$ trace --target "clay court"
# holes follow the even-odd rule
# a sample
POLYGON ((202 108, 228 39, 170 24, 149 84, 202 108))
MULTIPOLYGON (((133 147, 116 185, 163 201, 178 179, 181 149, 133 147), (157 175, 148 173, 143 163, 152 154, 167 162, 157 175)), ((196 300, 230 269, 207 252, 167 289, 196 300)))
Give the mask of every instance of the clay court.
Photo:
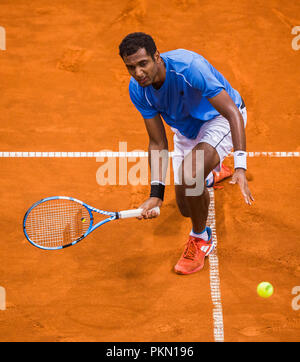
MULTIPOLYGON (((0 135, 1 195, 2 209, 0 223, 0 284, 6 291, 6 305, 0 312, 0 341, 101 341, 112 342, 293 341, 300 341, 300 300, 297 304, 291 290, 300 285, 299 194, 300 51, 293 48, 293 28, 300 25, 300 3, 296 0, 284 2, 277 0, 260 1, 150 0, 73 1, 41 0, 0 0, 0 26, 6 30, 6 50, 0 50, 0 135), (172 271, 181 253, 191 226, 188 219, 181 217, 176 205, 173 184, 168 186, 160 217, 152 220, 122 220, 105 225, 78 244, 60 251, 44 251, 30 245, 23 234, 23 216, 31 204, 45 197, 59 195, 72 196, 92 206, 113 211, 138 207, 149 195, 149 185, 99 185, 95 177, 101 164, 94 153, 101 151, 119 152, 119 142, 127 142, 128 151, 147 151, 148 139, 143 120, 131 102, 128 93, 129 75, 118 53, 118 45, 124 36, 136 30, 151 34, 161 52, 182 48, 197 52, 210 61, 243 96, 248 110, 247 136, 248 166, 247 177, 255 202, 250 206, 243 201, 239 188, 224 181, 224 188, 211 191, 212 199, 209 222, 214 226, 217 248, 207 260, 203 270, 190 276, 179 276, 172 271), (269 281, 274 287, 274 293, 268 300, 257 296, 256 287, 262 281, 269 281)), ((172 131, 166 127, 170 151, 172 151, 172 131)), ((228 157, 224 164, 233 165, 233 157, 228 157)))

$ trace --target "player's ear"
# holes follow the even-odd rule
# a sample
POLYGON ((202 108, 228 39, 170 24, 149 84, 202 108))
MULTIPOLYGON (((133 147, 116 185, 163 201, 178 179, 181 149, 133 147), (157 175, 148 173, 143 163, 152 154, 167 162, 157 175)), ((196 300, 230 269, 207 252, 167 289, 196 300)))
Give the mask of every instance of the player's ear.
POLYGON ((156 52, 154 54, 154 59, 156 63, 157 61, 157 63, 161 61, 160 54, 158 50, 156 50, 156 52))

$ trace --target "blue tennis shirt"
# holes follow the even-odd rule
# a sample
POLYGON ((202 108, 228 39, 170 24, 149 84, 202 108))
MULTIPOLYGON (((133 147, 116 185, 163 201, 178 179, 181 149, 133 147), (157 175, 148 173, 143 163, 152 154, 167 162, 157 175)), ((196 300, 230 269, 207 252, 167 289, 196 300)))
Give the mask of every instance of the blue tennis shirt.
POLYGON ((218 95, 224 88, 237 106, 238 108, 242 103, 240 94, 234 89, 231 86, 221 73, 216 70, 205 58, 194 52, 182 49, 178 49, 160 54, 166 66, 166 77, 164 82, 160 89, 155 89, 152 85, 145 87, 140 86, 135 79, 131 76, 129 87, 130 98, 137 109, 145 119, 153 118, 158 113, 162 116, 165 122, 170 126, 178 129, 181 134, 188 138, 192 139, 196 138, 203 123, 219 115, 218 111, 211 105, 208 99, 218 95))

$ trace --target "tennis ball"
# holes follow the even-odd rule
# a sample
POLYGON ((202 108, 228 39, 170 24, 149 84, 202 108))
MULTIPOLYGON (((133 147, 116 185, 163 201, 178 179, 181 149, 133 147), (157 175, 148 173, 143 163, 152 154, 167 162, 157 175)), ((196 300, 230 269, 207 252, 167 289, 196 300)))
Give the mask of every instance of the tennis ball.
POLYGON ((257 287, 257 292, 260 297, 267 298, 271 296, 273 294, 274 290, 273 285, 268 282, 261 282, 257 287))

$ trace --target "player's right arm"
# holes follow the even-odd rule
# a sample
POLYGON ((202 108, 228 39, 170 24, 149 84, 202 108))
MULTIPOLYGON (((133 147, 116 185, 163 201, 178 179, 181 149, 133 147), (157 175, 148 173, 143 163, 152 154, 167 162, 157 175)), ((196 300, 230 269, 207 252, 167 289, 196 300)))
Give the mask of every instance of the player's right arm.
MULTIPOLYGON (((144 118, 146 129, 149 137, 148 156, 149 164, 151 172, 151 183, 158 183, 165 186, 165 181, 168 163, 168 143, 163 123, 160 114, 156 114, 153 118, 148 119, 144 118)), ((144 210, 141 217, 138 219, 156 217, 155 212, 149 212, 149 210, 157 206, 161 208, 163 200, 159 197, 155 197, 151 196, 139 207, 144 210)))
POLYGON ((131 100, 144 119, 149 138, 149 145, 148 149, 149 155, 149 163, 151 171, 151 183, 155 182, 155 185, 151 184, 151 193, 149 198, 139 207, 143 209, 142 216, 138 218, 150 218, 158 216, 153 212, 149 212, 149 210, 156 206, 161 207, 163 199, 163 197, 154 197, 153 195, 159 196, 161 189, 164 189, 165 178, 168 162, 163 162, 163 158, 168 160, 168 144, 164 126, 160 115, 158 111, 150 102, 146 95, 146 90, 139 86, 135 80, 131 78, 129 86, 129 93, 131 100), (159 155, 166 155, 166 157, 159 157, 159 155))

